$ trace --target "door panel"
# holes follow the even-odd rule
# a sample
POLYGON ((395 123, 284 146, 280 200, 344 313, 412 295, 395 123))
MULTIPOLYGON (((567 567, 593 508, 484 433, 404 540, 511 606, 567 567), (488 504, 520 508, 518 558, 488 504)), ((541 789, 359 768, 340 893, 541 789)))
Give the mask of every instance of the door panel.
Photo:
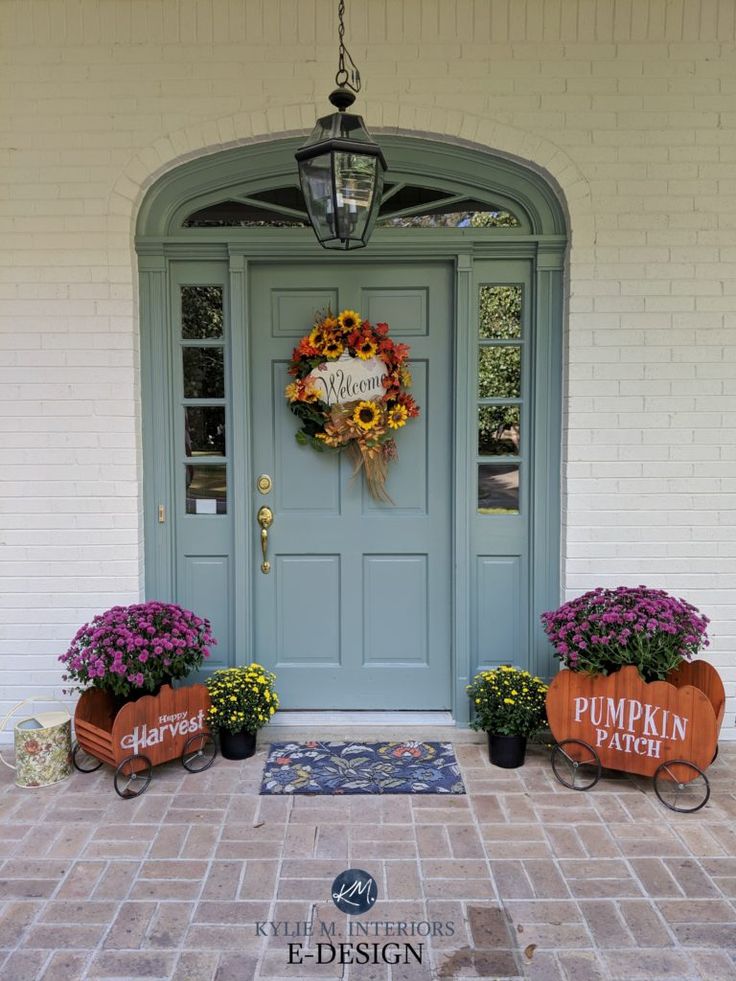
MULTIPOLYGON (((275 511, 269 545, 270 575, 256 571, 254 588, 255 658, 276 671, 284 708, 446 709, 451 698, 451 541, 453 274, 450 263, 295 263, 250 265, 249 300, 253 474, 269 473, 274 489, 267 496, 254 495, 252 510, 265 503, 275 511), (297 445, 294 435, 299 425, 283 395, 291 349, 327 304, 336 312, 349 306, 374 322, 388 321, 392 337, 411 344, 412 390, 423 413, 398 433, 399 459, 391 464, 387 486, 394 506, 374 502, 365 489, 362 476, 353 477, 350 458, 297 445)), ((260 567, 260 552, 254 551, 250 561, 260 567)))

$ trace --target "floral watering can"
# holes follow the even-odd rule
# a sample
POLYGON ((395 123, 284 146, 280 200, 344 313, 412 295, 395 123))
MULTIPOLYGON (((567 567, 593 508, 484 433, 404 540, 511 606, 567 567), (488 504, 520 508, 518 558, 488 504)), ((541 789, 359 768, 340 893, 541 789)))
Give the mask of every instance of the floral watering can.
MULTIPOLYGON (((17 786, 27 788, 48 786, 70 777, 72 770, 71 737, 71 717, 66 707, 59 702, 64 711, 45 711, 21 719, 13 727, 16 765, 10 763, 0 754, 0 761, 15 771, 17 786)), ((18 703, 10 710, 0 727, 0 732, 4 730, 8 722, 22 706, 34 701, 31 697, 18 703)), ((41 702, 57 701, 54 699, 34 699, 41 702)))

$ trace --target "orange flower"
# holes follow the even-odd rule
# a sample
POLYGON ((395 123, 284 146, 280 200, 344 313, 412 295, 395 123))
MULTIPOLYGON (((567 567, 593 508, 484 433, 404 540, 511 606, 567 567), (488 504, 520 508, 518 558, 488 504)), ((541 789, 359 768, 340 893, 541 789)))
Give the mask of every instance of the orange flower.
POLYGON ((294 353, 294 360, 299 357, 303 356, 308 357, 314 357, 320 353, 316 345, 312 343, 310 337, 303 337, 294 353))

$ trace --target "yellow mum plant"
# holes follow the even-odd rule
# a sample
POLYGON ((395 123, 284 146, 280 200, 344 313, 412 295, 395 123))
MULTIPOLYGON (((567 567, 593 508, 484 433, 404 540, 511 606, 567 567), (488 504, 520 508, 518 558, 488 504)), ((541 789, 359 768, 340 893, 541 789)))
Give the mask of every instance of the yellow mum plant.
POLYGON ((545 702, 547 687, 541 679, 527 672, 505 665, 493 670, 478 673, 467 688, 474 710, 474 719, 470 724, 472 728, 498 735, 515 735, 527 737, 542 727, 546 719, 545 702))
POLYGON ((255 662, 247 666, 218 669, 204 682, 209 690, 211 704, 207 719, 210 727, 227 730, 232 733, 241 732, 254 732, 266 725, 280 705, 274 685, 277 677, 255 662))

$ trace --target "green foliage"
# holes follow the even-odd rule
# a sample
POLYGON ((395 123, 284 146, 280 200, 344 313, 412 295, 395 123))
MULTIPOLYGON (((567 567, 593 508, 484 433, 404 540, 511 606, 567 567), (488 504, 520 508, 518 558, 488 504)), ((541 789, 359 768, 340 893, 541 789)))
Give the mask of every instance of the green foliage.
POLYGON ((486 227, 518 227, 519 223, 513 214, 503 211, 484 211, 470 214, 470 226, 475 228, 486 227))
MULTIPOLYGON (((427 213, 404 216, 378 218, 378 227, 403 227, 407 228, 428 227, 450 227, 495 228, 518 227, 519 221, 511 214, 501 210, 472 211, 432 212, 429 204, 427 213)), ((387 205, 390 211, 390 201, 387 205)))
POLYGON ((528 737, 542 727, 546 720, 545 701, 547 686, 537 677, 509 666, 503 666, 497 669, 477 674, 466 689, 474 706, 474 719, 470 724, 473 729, 500 735, 516 735, 528 737))
POLYGON ((199 286, 187 285, 182 288, 182 335, 186 340, 218 338, 223 336, 223 291, 221 286, 199 286))

